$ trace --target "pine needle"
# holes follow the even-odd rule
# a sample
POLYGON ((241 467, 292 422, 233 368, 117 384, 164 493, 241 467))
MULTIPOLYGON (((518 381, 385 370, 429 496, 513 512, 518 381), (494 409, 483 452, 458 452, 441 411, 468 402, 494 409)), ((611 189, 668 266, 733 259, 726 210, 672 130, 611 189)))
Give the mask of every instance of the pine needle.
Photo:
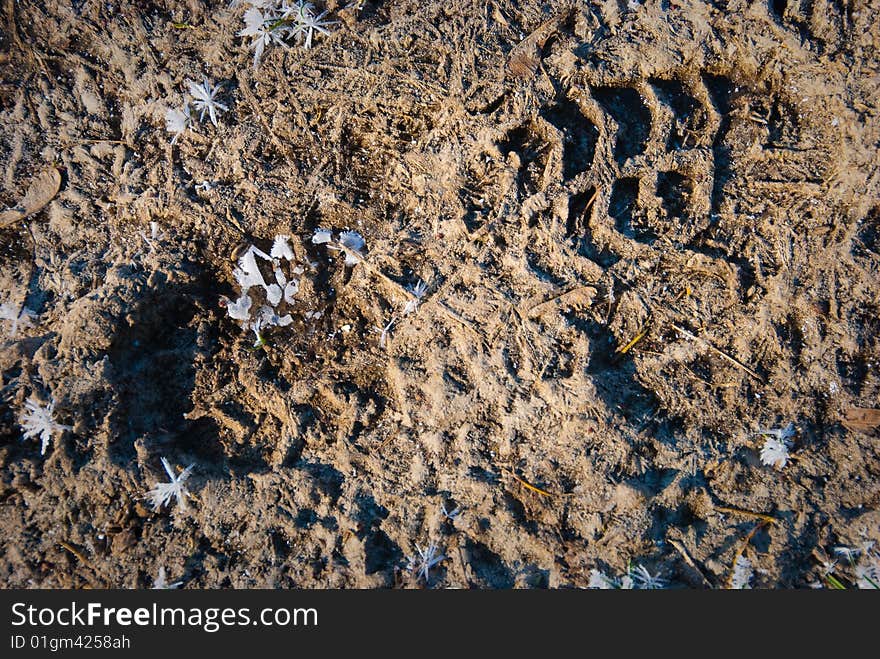
POLYGON ((648 334, 649 328, 645 327, 631 340, 623 347, 618 350, 617 353, 619 356, 625 354, 639 342, 643 338, 648 334))
POLYGON ((531 484, 519 477, 511 471, 505 470, 519 483, 528 489, 541 495, 547 497, 552 497, 555 496, 551 493, 535 486, 531 484))
POLYGON ((743 370, 763 384, 763 379, 754 371, 733 357, 718 349, 707 340, 697 336, 683 328, 675 324, 671 324, 672 328, 691 339, 701 343, 713 352, 735 366, 743 370))
POLYGON ((742 515, 759 519, 769 524, 779 525, 779 520, 771 516, 746 510, 729 507, 719 506, 715 506, 715 510, 718 512, 742 515))
POLYGON ((705 586, 711 589, 714 587, 708 579, 703 572, 697 565, 693 558, 689 554, 684 546, 678 541, 674 539, 668 539, 668 542, 679 552, 686 564, 692 568, 701 578, 705 586))

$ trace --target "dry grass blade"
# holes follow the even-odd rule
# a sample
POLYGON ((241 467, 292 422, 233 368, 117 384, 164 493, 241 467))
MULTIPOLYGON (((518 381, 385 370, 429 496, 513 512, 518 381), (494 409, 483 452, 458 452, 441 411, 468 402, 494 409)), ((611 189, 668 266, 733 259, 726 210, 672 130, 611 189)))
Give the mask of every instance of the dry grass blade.
POLYGON ((509 474, 520 484, 529 490, 546 497, 553 497, 554 495, 547 491, 537 487, 529 483, 512 472, 512 471, 506 470, 504 471, 509 474))
POLYGON ((716 506, 715 509, 718 512, 741 515, 759 519, 766 523, 771 524, 778 525, 779 520, 771 516, 763 514, 745 510, 730 507, 716 506))
POLYGON ((64 541, 59 541, 59 546, 71 553, 75 557, 83 564, 91 568, 91 565, 87 558, 79 551, 74 547, 70 544, 64 541))
POLYGON ((715 588, 702 571, 697 565, 693 558, 689 554, 685 547, 678 541, 674 539, 668 539, 668 542, 678 551, 685 563, 695 571, 700 577, 704 585, 711 589, 715 588))
POLYGON ((737 367, 743 370, 760 382, 764 381, 757 373, 741 362, 720 350, 714 346, 706 339, 697 336, 685 329, 675 324, 671 324, 671 327, 680 333, 706 346, 711 351, 737 367))
POLYGON ((69 543, 61 540, 57 545, 62 548, 74 556, 79 562, 90 570, 92 574, 87 573, 79 575, 89 581, 89 586, 85 586, 88 588, 96 587, 101 588, 108 588, 109 585, 104 578, 99 575, 94 565, 75 547, 69 543))
POLYGON ((631 340, 624 346, 617 351, 617 355, 622 355, 627 353, 631 349, 642 339, 647 335, 649 328, 645 327, 631 340))

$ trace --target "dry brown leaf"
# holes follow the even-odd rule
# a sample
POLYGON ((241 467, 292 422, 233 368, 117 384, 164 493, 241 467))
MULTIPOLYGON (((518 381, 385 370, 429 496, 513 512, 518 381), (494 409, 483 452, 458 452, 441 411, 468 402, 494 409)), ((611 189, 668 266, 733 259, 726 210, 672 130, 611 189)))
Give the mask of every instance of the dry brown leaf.
POLYGON ((26 193, 17 206, 0 213, 0 228, 6 228, 15 224, 44 208, 55 196, 61 188, 61 174, 55 167, 50 167, 32 180, 26 193))
POLYGON ((569 11, 545 22, 513 48, 508 60, 508 69, 513 76, 523 78, 533 75, 540 61, 540 50, 562 22, 568 17, 569 11))
POLYGON ((845 417, 843 421, 843 425, 852 430, 862 432, 869 432, 880 426, 880 409, 870 408, 849 407, 844 411, 845 417))
POLYGON ((545 301, 533 305, 527 308, 527 313, 528 317, 532 318, 540 316, 552 309, 557 309, 567 307, 581 309, 590 307, 596 294, 596 289, 591 286, 581 286, 564 292, 545 301))

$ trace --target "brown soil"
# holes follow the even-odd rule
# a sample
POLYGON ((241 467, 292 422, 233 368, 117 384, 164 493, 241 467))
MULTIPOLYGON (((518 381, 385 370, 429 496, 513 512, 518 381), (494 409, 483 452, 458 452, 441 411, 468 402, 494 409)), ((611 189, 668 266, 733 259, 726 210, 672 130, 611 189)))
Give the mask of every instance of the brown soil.
MULTIPOLYGON (((4 0, 0 58, 0 206, 20 205, 32 182, 54 164, 62 174, 60 191, 46 206, 0 231, 0 302, 34 309, 40 321, 0 343, 0 585, 7 587, 148 587, 161 567, 191 588, 424 586, 406 569, 407 557, 432 542, 446 558, 431 570, 430 587, 584 587, 595 568, 614 576, 639 563, 674 586, 724 587, 739 553, 753 562, 755 587, 804 587, 821 579, 816 563, 838 546, 880 541, 880 443, 873 423, 845 423, 853 408, 880 407, 880 120, 880 5, 876 0, 579 2, 484 0, 328 2, 337 28, 311 49, 270 47, 257 70, 241 37, 242 13, 222 0, 109 1, 4 0), (272 330, 263 349, 226 314, 222 296, 234 297, 233 256, 243 242, 267 249, 282 232, 310 268, 289 327, 272 330), (185 79, 222 81, 227 113, 170 143, 164 112, 182 102, 185 79), (190 510, 151 510, 143 495, 164 477, 160 457, 181 468, 193 463, 190 510), (54 399, 56 419, 73 430, 56 434, 44 457, 18 424, 26 398, 54 399), (358 230, 367 240, 366 260, 353 267, 309 238, 317 227, 358 230), (797 430, 788 464, 780 470, 761 464, 759 430, 791 423, 797 430), (379 336, 420 278, 429 284, 422 306, 379 336), (151 221, 165 234, 154 251, 147 247, 151 221), (463 511, 454 521, 443 517, 440 506, 463 511)), ((846 586, 855 580, 845 564, 835 572, 846 586)))

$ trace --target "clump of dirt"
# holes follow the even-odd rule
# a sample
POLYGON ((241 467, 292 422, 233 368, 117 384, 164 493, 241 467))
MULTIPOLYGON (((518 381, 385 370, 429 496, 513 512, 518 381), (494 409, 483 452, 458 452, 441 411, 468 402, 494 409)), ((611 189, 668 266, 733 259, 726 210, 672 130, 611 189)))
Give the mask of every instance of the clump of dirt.
POLYGON ((428 572, 430 587, 586 587, 595 569, 614 577, 639 564, 672 586, 725 587, 740 556, 753 565, 752 587, 827 585, 827 570, 848 587, 859 579, 847 561, 823 567, 840 545, 862 550, 880 539, 880 454, 875 409, 880 398, 878 84, 879 7, 836 2, 477 2, 327 2, 332 34, 316 36, 312 49, 269 47, 255 70, 239 7, 203 0, 4 3, 0 61, 0 159, 10 226, 0 229, 0 303, 40 314, 0 343, 0 583, 5 587, 146 587, 162 568, 189 587, 424 587, 409 559, 433 544, 443 559, 428 572), (293 324, 267 330, 265 347, 227 315, 226 301, 238 295, 233 270, 244 245, 268 251, 276 234, 288 235, 307 276, 292 307, 293 324), (171 143, 164 116, 183 102, 187 79, 221 84, 219 124, 199 123, 171 143), (144 496, 164 475, 162 456, 178 469, 192 464, 189 511, 151 509, 144 496), (44 457, 19 426, 25 400, 31 396, 55 403, 55 420, 72 428, 55 435, 44 457), (367 242, 359 264, 311 240, 316 229, 357 231, 367 242), (759 459, 766 432, 791 424, 795 429, 787 465, 775 469, 759 459), (27 189, 55 167, 61 188, 39 198, 27 189))

